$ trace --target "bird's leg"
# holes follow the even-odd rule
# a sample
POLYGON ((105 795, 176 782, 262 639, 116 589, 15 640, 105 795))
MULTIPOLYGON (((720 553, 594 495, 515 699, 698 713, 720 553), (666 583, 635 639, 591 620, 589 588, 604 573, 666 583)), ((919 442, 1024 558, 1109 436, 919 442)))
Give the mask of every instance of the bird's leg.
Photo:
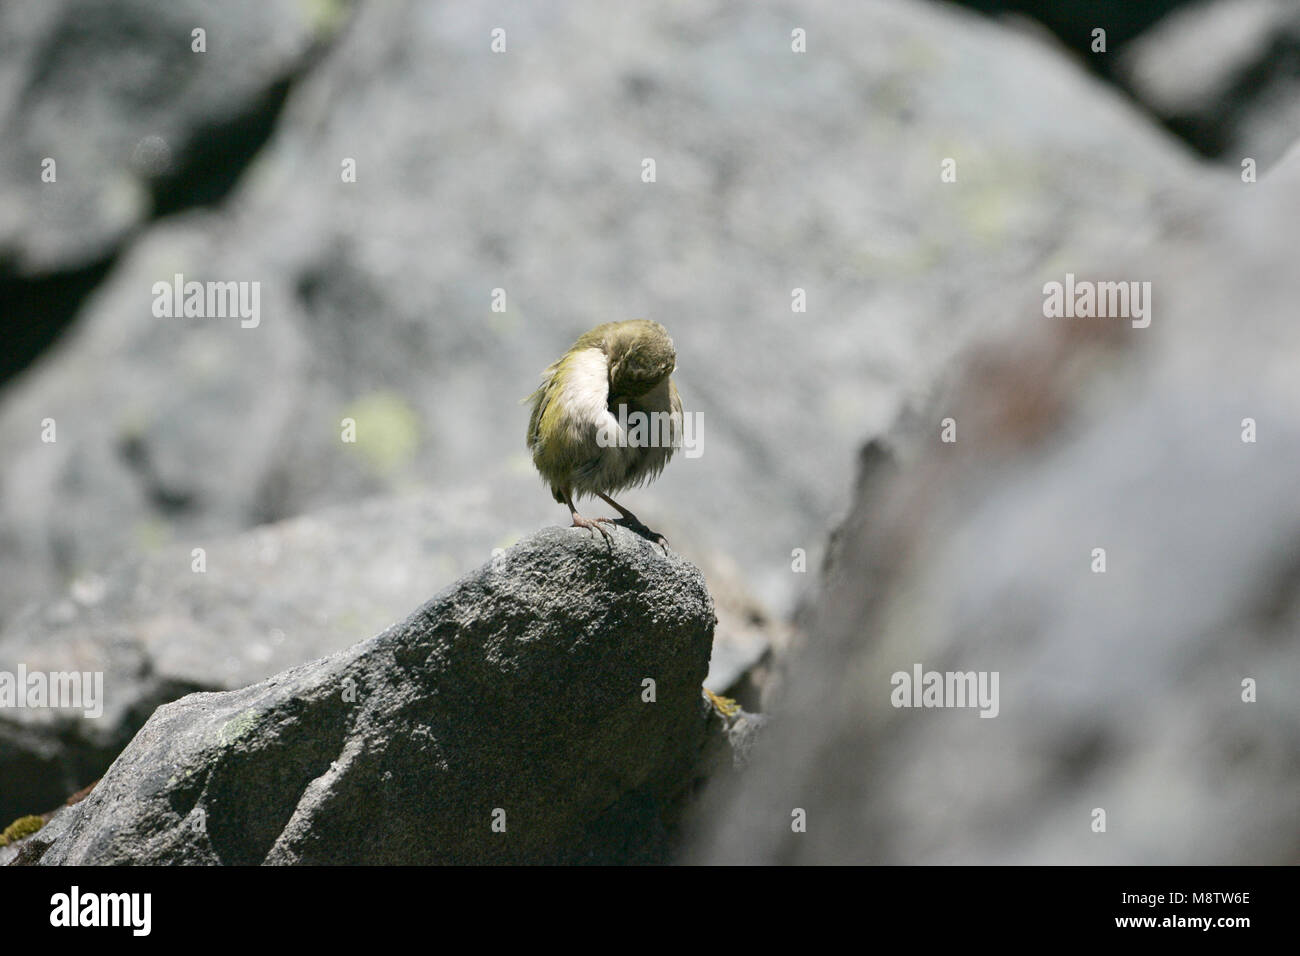
POLYGON ((629 524, 638 525, 643 528, 645 527, 635 515, 620 505, 610 497, 602 493, 597 492, 598 496, 620 513, 620 514, 629 524))
POLYGON ((567 505, 571 512, 573 527, 594 528, 605 538, 608 545, 612 548, 612 537, 607 529, 602 526, 601 522, 611 522, 613 519, 589 519, 580 515, 573 503, 571 494, 566 490, 561 492, 567 505))
POLYGON ((647 527, 632 513, 620 505, 610 497, 602 493, 596 492, 598 496, 620 513, 623 519, 631 529, 661 545, 667 551, 667 541, 664 536, 647 527))

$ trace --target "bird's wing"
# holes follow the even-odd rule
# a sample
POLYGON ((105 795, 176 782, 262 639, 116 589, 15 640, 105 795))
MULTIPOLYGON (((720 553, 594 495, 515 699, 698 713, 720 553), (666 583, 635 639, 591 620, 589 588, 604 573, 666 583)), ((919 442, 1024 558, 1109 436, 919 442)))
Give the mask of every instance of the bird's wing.
POLYGON ((586 348, 571 350, 545 370, 543 384, 529 397, 533 404, 528 435, 530 447, 540 442, 544 424, 549 434, 551 428, 546 423, 555 418, 557 424, 563 422, 571 437, 587 437, 587 432, 595 428, 607 410, 609 395, 608 367, 604 351, 595 345, 586 348))
POLYGON ((554 378, 561 362, 557 361, 547 368, 542 375, 543 381, 535 391, 521 401, 532 404, 527 435, 527 445, 531 450, 540 439, 540 429, 543 416, 549 404, 553 391, 554 378))

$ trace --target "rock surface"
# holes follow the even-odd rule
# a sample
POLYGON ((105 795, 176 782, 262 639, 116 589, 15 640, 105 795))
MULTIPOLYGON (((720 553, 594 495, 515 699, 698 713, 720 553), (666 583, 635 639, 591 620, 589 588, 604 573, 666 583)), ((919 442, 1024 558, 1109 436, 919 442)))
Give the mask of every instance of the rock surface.
POLYGON ((1152 282, 1152 324, 1139 330, 1125 320, 1044 318, 1041 297, 1027 295, 1015 336, 991 340, 967 359, 962 383, 940 398, 910 442, 910 464, 865 483, 839 543, 806 652, 791 670, 789 694, 740 791, 717 806, 693 858, 713 863, 1294 864, 1300 857, 1300 702, 1294 680, 1300 669, 1300 529, 1300 378, 1294 373, 1300 349, 1300 276, 1292 262, 1300 237, 1300 151, 1264 182, 1227 191, 1218 210, 1190 212, 1142 253, 1096 265, 1092 275, 1152 282), (895 674, 911 675, 919 663, 926 671, 999 674, 998 715, 983 720, 974 708, 920 709, 895 706, 895 674), (942 443, 940 421, 955 417, 956 443, 942 443), (806 813, 806 832, 791 830, 797 809, 806 813))
POLYGON ((158 709, 87 799, 61 812, 26 844, 41 863, 366 864, 552 862, 644 862, 664 859, 674 823, 705 742, 710 712, 699 691, 707 669, 714 620, 713 603, 696 568, 620 527, 610 547, 584 530, 551 529, 532 536, 437 596, 402 623, 354 647, 238 691, 194 694, 158 709), (645 679, 655 681, 655 702, 643 700, 645 679))
MULTIPOLYGON (((108 574, 79 577, 63 597, 20 614, 0 634, 0 672, 103 672, 104 697, 101 716, 86 720, 80 710, 0 708, 0 821, 60 805, 68 794, 99 778, 158 706, 192 691, 236 690, 300 663, 351 647, 360 634, 377 633, 446 584, 501 554, 514 540, 485 538, 482 529, 492 525, 495 506, 483 488, 368 500, 205 542, 201 555, 174 545, 142 560, 125 560, 108 574)), ((718 615, 706 687, 723 694, 733 687, 764 655, 789 643, 789 628, 764 613, 720 554, 696 555, 674 541, 674 551, 691 555, 704 572, 718 615)))
POLYGON ((201 553, 182 547, 166 548, 144 560, 123 559, 116 567, 78 578, 59 599, 27 610, 0 631, 0 672, 103 672, 102 715, 86 720, 80 711, 3 708, 0 716, 0 818, 45 811, 102 774, 157 706, 190 692, 237 689, 355 644, 359 635, 377 633, 457 577, 483 564, 494 552, 480 530, 490 524, 491 505, 481 490, 368 501, 270 525, 236 536, 199 541, 201 553))

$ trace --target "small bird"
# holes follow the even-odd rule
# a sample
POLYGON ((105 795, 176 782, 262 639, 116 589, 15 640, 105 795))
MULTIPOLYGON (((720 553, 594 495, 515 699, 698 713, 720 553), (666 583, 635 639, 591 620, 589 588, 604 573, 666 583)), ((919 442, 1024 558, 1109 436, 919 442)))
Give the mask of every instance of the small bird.
POLYGON ((630 528, 665 545, 665 541, 609 496, 613 493, 650 481, 662 471, 680 441, 683 412, 680 396, 670 377, 676 366, 676 351, 666 328, 654 321, 637 319, 603 324, 583 334, 563 356, 542 372, 542 385, 526 399, 532 406, 526 441, 537 470, 550 485, 555 500, 568 506, 575 527, 593 528, 612 541, 602 523, 614 523, 615 518, 584 518, 575 508, 573 498, 584 494, 599 497, 618 511, 630 528))

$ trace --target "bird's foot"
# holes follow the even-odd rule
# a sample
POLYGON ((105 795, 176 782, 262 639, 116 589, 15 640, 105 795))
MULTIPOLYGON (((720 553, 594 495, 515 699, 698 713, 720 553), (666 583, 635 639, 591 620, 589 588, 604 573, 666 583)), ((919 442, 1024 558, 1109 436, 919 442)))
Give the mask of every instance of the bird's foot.
POLYGON ((628 515, 621 519, 605 519, 626 527, 650 541, 660 546, 666 556, 668 552, 668 543, 666 538, 661 534, 651 529, 633 516, 628 515))
POLYGON ((575 512, 572 516, 574 527, 591 528, 597 530, 605 539, 608 546, 612 549, 612 536, 608 530, 603 527, 603 523, 613 523, 613 519, 607 518, 600 518, 590 519, 580 515, 575 512))
POLYGON ((619 512, 621 519, 615 522, 623 525, 643 537, 659 545, 667 557, 667 539, 661 534, 652 530, 642 522, 631 512, 607 495, 597 492, 597 496, 619 512))
POLYGON ((587 518, 574 512, 572 514, 574 527, 593 528, 605 537, 607 543, 612 549, 612 537, 604 525, 611 524, 626 527, 650 541, 660 546, 665 556, 668 554, 667 539, 661 534, 651 529, 629 513, 624 513, 623 517, 618 519, 606 517, 587 518))

